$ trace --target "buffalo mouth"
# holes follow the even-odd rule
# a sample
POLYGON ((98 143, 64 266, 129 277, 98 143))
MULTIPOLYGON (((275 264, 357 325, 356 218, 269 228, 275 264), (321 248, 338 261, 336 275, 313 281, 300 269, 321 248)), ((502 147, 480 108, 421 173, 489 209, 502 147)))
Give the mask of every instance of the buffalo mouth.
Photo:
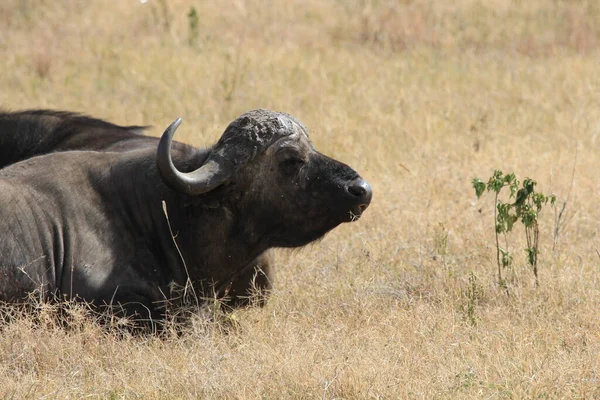
POLYGON ((347 219, 343 222, 352 222, 356 221, 360 219, 364 211, 368 206, 368 204, 359 204, 361 205, 354 206, 350 208, 351 209, 347 211, 347 219))
POLYGON ((361 204, 353 207, 348 211, 350 219, 349 222, 353 222, 359 220, 362 215, 363 212, 368 208, 368 204, 361 204))

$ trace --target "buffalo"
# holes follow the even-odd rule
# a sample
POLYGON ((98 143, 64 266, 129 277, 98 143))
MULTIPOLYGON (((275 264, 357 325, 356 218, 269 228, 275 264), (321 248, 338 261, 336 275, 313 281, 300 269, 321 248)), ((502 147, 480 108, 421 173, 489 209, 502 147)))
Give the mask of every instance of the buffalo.
MULTIPOLYGON (((120 126, 103 120, 72 112, 40 109, 15 112, 0 112, 0 168, 36 156, 50 153, 77 150, 110 151, 121 152, 151 147, 156 148, 159 138, 143 135, 148 126, 120 126)), ((273 284, 274 255, 271 249, 254 259, 253 268, 246 268, 239 274, 224 288, 227 293, 226 302, 228 306, 233 307, 246 305, 250 297, 254 297, 254 304, 263 305, 267 295, 273 284)), ((198 151, 192 147, 173 140, 172 145, 182 151, 198 151)))
MULTIPOLYGON (((0 112, 0 168, 39 155, 47 154, 53 152, 75 150, 113 151, 124 151, 148 147, 155 147, 158 142, 158 138, 143 135, 146 126, 120 126, 102 120, 71 112, 48 110, 28 110, 17 112, 0 112)), ((175 141, 174 145, 181 145, 175 141)))
MULTIPOLYGON (((1 156, 7 159, 24 160, 0 169, 0 301, 19 302, 32 293, 38 293, 44 298, 79 298, 100 306, 116 307, 124 314, 137 320, 162 321, 166 306, 181 299, 180 288, 195 293, 198 298, 210 297, 217 293, 242 296, 250 290, 255 271, 261 260, 271 258, 270 250, 277 247, 300 247, 318 239, 340 224, 357 220, 371 202, 372 188, 350 167, 316 151, 309 140, 306 127, 292 115, 266 110, 253 110, 242 115, 231 123, 214 146, 204 149, 173 143, 173 136, 181 121, 177 120, 166 129, 158 143, 138 133, 141 127, 121 127, 126 137, 95 148, 69 137, 81 146, 63 147, 59 143, 28 155, 43 154, 29 159, 25 150, 13 157, 4 150, 5 142, 0 141, 1 156), (103 151, 74 151, 79 148, 103 151)), ((102 130, 112 124, 91 119, 102 130)), ((30 149, 41 142, 39 138, 23 147, 30 149)), ((4 124, 0 124, 0 139, 5 132, 4 124)))

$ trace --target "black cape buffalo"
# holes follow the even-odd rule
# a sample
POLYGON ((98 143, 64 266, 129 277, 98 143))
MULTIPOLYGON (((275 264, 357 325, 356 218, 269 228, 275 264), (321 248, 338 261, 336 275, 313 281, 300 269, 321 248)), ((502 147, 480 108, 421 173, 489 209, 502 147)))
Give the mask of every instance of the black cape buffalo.
MULTIPOLYGON (((121 152, 156 147, 160 138, 143 135, 148 126, 120 126, 103 120, 72 112, 40 109, 14 112, 0 112, 0 168, 36 156, 50 153, 77 150, 110 151, 121 152)), ((253 260, 253 268, 246 268, 238 274, 227 285, 223 285, 223 290, 215 295, 222 296, 226 291, 225 303, 231 307, 247 305, 251 296, 257 305, 263 305, 274 280, 274 255, 271 248, 253 260)), ((174 141, 171 146, 182 151, 192 152, 197 150, 188 145, 174 141)))
POLYGON ((215 146, 201 151, 189 146, 172 146, 172 138, 180 120, 175 121, 164 133, 157 147, 148 145, 128 151, 70 151, 38 156, 9 166, 0 171, 0 301, 19 301, 35 291, 43 296, 76 297, 101 305, 119 306, 124 313, 137 319, 162 320, 166 300, 177 298, 175 291, 189 286, 199 297, 210 296, 254 268, 256 258, 275 247, 299 247, 314 241, 341 223, 356 220, 369 204, 372 195, 370 186, 351 168, 314 150, 303 124, 290 115, 266 110, 254 110, 243 115, 231 123, 215 146))
MULTIPOLYGON (((30 110, 17 112, 0 112, 0 168, 36 156, 58 151, 81 150, 108 151, 123 151, 156 146, 158 142, 158 138, 142 135, 147 126, 120 126, 98 119, 70 112, 47 110, 30 110)), ((181 144, 174 142, 176 146, 181 144)))

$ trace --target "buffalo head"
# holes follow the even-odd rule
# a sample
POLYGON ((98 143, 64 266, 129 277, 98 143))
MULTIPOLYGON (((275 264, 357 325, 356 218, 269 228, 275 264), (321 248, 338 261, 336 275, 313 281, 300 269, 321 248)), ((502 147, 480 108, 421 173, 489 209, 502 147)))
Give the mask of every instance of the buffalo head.
POLYGON ((182 172, 175 167, 171 155, 171 142, 176 129, 181 124, 181 118, 174 121, 163 134, 158 147, 157 165, 161 175, 166 184, 180 193, 200 198, 214 191, 223 191, 231 194, 233 200, 228 203, 230 213, 242 221, 244 235, 262 242, 268 247, 299 247, 317 239, 341 223, 357 220, 370 203, 372 196, 371 186, 348 166, 316 151, 309 140, 306 127, 293 116, 283 113, 259 109, 242 115, 230 124, 201 166, 189 172, 182 172))

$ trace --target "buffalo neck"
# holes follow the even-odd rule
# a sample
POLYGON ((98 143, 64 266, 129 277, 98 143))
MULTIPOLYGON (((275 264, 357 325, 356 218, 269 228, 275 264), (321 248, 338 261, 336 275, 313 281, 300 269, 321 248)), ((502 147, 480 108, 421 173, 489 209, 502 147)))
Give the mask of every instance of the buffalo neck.
POLYGON ((177 215, 173 220, 172 227, 176 231, 178 245, 187 264, 189 273, 193 280, 199 282, 204 288, 217 287, 233 278, 236 274, 253 262, 255 258, 268 249, 260 235, 250 235, 247 231, 245 216, 235 205, 238 197, 233 185, 225 184, 211 192, 198 196, 188 196, 183 202, 183 208, 180 201, 175 208, 177 215))
MULTIPOLYGON (((183 286, 188 278, 206 295, 210 295, 210 288, 219 286, 249 264, 267 248, 258 235, 248 235, 242 216, 235 206, 236 196, 235 188, 226 184, 206 194, 195 196, 179 193, 165 185, 156 167, 155 152, 146 151, 124 152, 111 170, 108 182, 110 201, 130 238, 136 245, 146 248, 157 268, 164 271, 166 283, 173 281, 183 286)), ((175 153, 174 160, 177 168, 184 171, 196 168, 202 164, 208 155, 206 151, 193 149, 189 151, 175 153)), ((149 260, 132 260, 132 263, 143 263, 149 260)))

